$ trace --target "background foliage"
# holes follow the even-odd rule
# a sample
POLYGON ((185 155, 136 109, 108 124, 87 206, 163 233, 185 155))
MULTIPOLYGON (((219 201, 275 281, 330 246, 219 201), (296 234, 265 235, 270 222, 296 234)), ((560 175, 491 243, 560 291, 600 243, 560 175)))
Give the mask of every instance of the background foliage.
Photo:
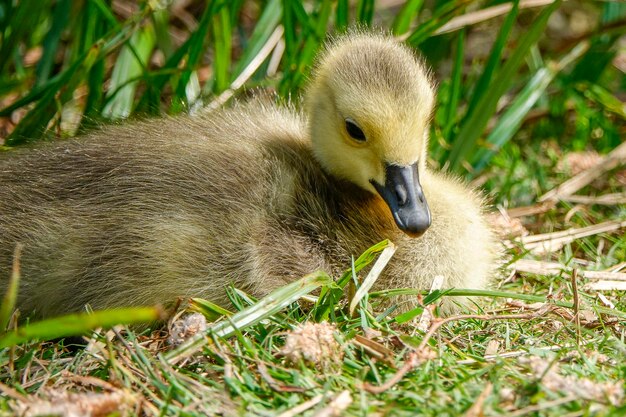
POLYGON ((595 148, 606 151, 620 143, 625 113, 618 92, 624 89, 623 69, 614 66, 626 20, 626 5, 620 2, 574 2, 528 1, 516 2, 451 0, 402 2, 363 0, 324 0, 307 2, 279 0, 253 2, 244 0, 111 2, 103 0, 4 1, 0 7, 0 117, 4 117, 5 145, 12 146, 47 136, 67 136, 91 127, 98 121, 138 115, 192 111, 203 105, 218 105, 254 86, 271 89, 286 97, 298 93, 305 82, 315 56, 329 34, 342 32, 354 25, 386 29, 421 51, 436 70, 440 86, 437 112, 433 129, 432 159, 454 171, 477 175, 525 124, 527 136, 544 139, 557 138, 559 143, 581 150, 593 139, 595 148))
MULTIPOLYGON (((1 0, 0 5, 0 142, 5 151, 36 141, 68 137, 120 119, 197 111, 203 107, 215 108, 249 96, 257 88, 276 92, 279 100, 297 101, 318 51, 328 37, 355 27, 385 29, 421 52, 440 84, 431 135, 431 165, 464 176, 490 192, 490 201, 508 217, 521 218, 516 231, 540 238, 550 231, 622 223, 626 217, 623 163, 579 190, 578 200, 563 198, 548 205, 536 204, 540 196, 580 171, 601 163, 601 157, 621 144, 626 133, 626 3, 621 1, 557 0, 407 0, 231 0, 1 0), (519 206, 529 214, 512 216, 519 206)), ((393 289, 367 294, 349 315, 344 289, 360 285, 353 277, 390 246, 384 241, 351 263, 343 277, 312 275, 277 291, 276 302, 259 301, 236 289, 230 289, 231 311, 202 300, 192 300, 192 307, 211 320, 220 318, 205 338, 196 338, 191 346, 203 352, 179 364, 171 360, 182 348, 164 355, 166 335, 117 328, 108 332, 92 329, 160 318, 164 311, 150 307, 62 317, 17 327, 12 313, 20 276, 18 270, 0 308, 0 415, 25 414, 62 404, 64 413, 83 401, 92 407, 106 400, 116 409, 144 415, 275 415, 314 400, 308 415, 322 415, 328 404, 347 391, 351 415, 549 416, 624 415, 625 300, 623 291, 578 289, 571 271, 618 273, 626 266, 626 240, 621 227, 573 238, 551 253, 542 253, 518 235, 506 237, 509 261, 552 261, 552 271, 530 272, 507 268, 508 277, 478 294, 488 298, 481 307, 490 318, 458 318, 432 338, 414 324, 428 306, 444 296, 470 294, 464 289, 426 295, 423 307, 401 315, 378 307, 378 301, 397 291, 415 294, 411 289, 393 289), (287 365, 280 353, 288 334, 303 321, 332 320, 344 357, 336 367, 325 371, 303 363, 287 365), (415 366, 395 387, 377 395, 363 390, 363 381, 378 386, 390 380, 421 347, 429 345, 438 357, 415 366), (73 334, 89 334, 89 348, 76 350, 63 341, 39 342, 73 334), (294 300, 320 286, 320 298, 304 310, 294 300), (527 317, 502 318, 513 310, 527 317)))

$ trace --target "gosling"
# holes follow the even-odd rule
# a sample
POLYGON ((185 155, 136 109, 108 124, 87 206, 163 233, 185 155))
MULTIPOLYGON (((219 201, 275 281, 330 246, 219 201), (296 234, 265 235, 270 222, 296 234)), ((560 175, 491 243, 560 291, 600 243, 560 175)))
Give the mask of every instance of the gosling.
POLYGON ((303 112, 261 97, 200 116, 167 118, 110 126, 77 139, 40 144, 0 155, 0 285, 5 289, 16 244, 23 244, 18 306, 23 313, 46 316, 78 311, 88 304, 95 309, 174 302, 178 297, 202 297, 227 306, 225 288, 231 284, 258 297, 321 268, 337 277, 349 264, 350 258, 385 238, 395 242, 398 250, 377 282, 377 289, 400 288, 430 289, 434 277, 443 276, 445 288, 484 288, 494 270, 498 247, 482 214, 482 199, 460 182, 426 168, 429 125, 435 91, 427 70, 411 50, 382 34, 354 33, 332 41, 320 56, 305 95, 303 112))

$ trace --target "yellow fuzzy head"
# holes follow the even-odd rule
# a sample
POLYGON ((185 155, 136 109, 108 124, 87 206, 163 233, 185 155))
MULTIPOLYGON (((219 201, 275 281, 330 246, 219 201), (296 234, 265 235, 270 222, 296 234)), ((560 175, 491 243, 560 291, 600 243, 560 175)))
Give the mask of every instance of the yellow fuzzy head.
POLYGON ((357 33, 341 37, 330 44, 320 58, 307 92, 306 101, 310 118, 310 132, 315 156, 327 172, 352 182, 367 190, 376 193, 371 181, 385 184, 385 165, 411 165, 417 163, 422 171, 425 162, 430 118, 434 99, 434 89, 427 70, 411 50, 388 36, 357 33))

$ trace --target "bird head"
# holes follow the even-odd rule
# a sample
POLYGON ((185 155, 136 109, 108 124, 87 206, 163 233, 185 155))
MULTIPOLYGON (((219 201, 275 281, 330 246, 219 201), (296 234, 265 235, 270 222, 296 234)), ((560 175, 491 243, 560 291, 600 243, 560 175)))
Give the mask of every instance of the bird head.
POLYGON ((430 211, 420 181, 425 169, 429 127, 434 101, 434 87, 427 70, 411 49, 384 35, 357 33, 343 36, 331 42, 320 56, 306 94, 306 98, 313 152, 324 169, 332 175, 351 182, 383 199, 388 206, 397 226, 409 236, 419 236, 431 225, 430 211))

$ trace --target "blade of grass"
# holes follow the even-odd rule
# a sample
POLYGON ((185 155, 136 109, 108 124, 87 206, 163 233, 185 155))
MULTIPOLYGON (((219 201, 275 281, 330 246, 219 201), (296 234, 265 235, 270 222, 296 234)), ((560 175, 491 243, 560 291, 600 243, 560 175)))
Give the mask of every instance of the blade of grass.
POLYGON ((223 316, 232 316, 234 313, 217 305, 217 304, 210 302, 210 301, 198 298, 192 298, 190 304, 191 310, 197 311, 205 316, 209 321, 214 321, 223 316))
POLYGON ((141 99, 138 106, 142 110, 151 113, 158 113, 160 96, 167 82, 172 82, 174 93, 169 112, 178 113, 188 106, 188 97, 191 95, 195 97, 197 94, 190 94, 190 88, 194 88, 195 80, 190 79, 196 76, 195 72, 204 54, 208 30, 212 26, 210 23, 214 15, 223 8, 226 2, 212 1, 207 4, 195 30, 183 44, 168 59, 162 70, 161 75, 155 77, 154 81, 150 83, 150 87, 141 99), (178 68, 183 60, 185 64, 182 71, 178 68))
POLYGON ((326 30, 332 9, 332 0, 323 0, 318 11, 316 18, 317 20, 313 26, 314 32, 308 36, 307 36, 296 75, 296 86, 299 87, 306 74, 307 74, 313 63, 313 59, 323 43, 326 37, 326 30))
MULTIPOLYGON (((277 49, 283 48, 280 45, 284 31, 283 27, 279 25, 259 51, 258 55, 251 60, 248 66, 244 68, 242 72, 232 81, 229 88, 216 97, 204 107, 205 110, 210 111, 218 108, 224 104, 234 96, 235 92, 241 88, 254 74, 258 72, 262 64, 270 57, 270 60, 280 59, 273 55, 277 49)), ((273 65, 279 65, 276 61, 273 65)), ((205 84, 206 89, 209 83, 205 84)))
POLYGON ((601 23, 605 24, 617 21, 625 17, 626 17, 626 5, 622 2, 606 2, 603 6, 602 16, 601 19, 601 23))
POLYGON ((572 83, 584 81, 594 84, 597 84, 600 78, 606 69, 611 63, 615 57, 616 53, 614 46, 619 36, 600 35, 593 39, 592 46, 583 59, 582 58, 572 71, 570 78, 572 83))
POLYGON ((242 55, 239 59, 232 73, 231 82, 234 82, 255 59, 264 47, 275 31, 282 19, 284 18, 281 0, 270 0, 266 5, 259 19, 242 55))
POLYGON ((94 4, 99 10, 102 15, 109 23, 113 27, 118 30, 121 29, 120 23, 117 20, 110 6, 106 4, 104 0, 90 0, 88 3, 94 4))
POLYGON ((22 98, 17 100, 8 106, 0 110, 0 117, 5 117, 10 116, 12 112, 18 109, 41 99, 52 89, 59 87, 59 81, 64 77, 65 71, 64 71, 46 82, 45 85, 39 87, 35 87, 27 94, 22 98))
POLYGON ((448 291, 434 290, 427 294, 422 303, 423 305, 410 310, 404 313, 398 315, 392 320, 399 324, 405 323, 411 320, 424 312, 424 307, 422 306, 427 306, 433 303, 448 293, 448 291))
POLYGON ((362 298, 365 297, 374 284, 381 273, 395 252, 397 247, 393 243, 389 242, 389 244, 381 253, 368 274, 361 284, 350 303, 349 310, 351 316, 362 298))
MULTIPOLYGON (((447 289, 444 294, 449 297, 466 296, 497 298, 508 298, 532 302, 550 303, 561 307, 573 309, 575 305, 571 302, 556 300, 538 295, 524 294, 501 291, 470 289, 447 289)), ((392 297, 402 295, 413 295, 424 294, 427 292, 410 288, 403 289, 395 289, 372 292, 368 295, 372 298, 385 297, 392 297)), ((626 319, 626 312, 594 305, 593 309, 602 314, 626 319)))
POLYGON ((287 306, 305 297, 318 286, 326 285, 333 280, 322 271, 318 271, 308 275, 297 281, 301 283, 300 288, 292 283, 278 289, 260 300, 250 295, 239 289, 231 287, 230 299, 239 311, 233 315, 232 313, 227 314, 223 314, 226 320, 215 324, 214 331, 226 331, 227 336, 223 336, 215 332, 211 334, 214 337, 229 337, 236 334, 241 334, 241 331, 257 324, 264 320, 272 320, 278 322, 285 317, 280 311, 287 306), (246 317, 245 311, 254 316, 246 317))
POLYGON ((290 2, 290 8, 292 12, 296 22, 299 22, 300 26, 304 33, 311 31, 315 27, 315 22, 313 16, 314 12, 312 12, 310 16, 305 9, 304 5, 300 2, 290 2))
POLYGON ((22 81, 14 78, 4 78, 0 79, 0 96, 4 96, 15 90, 23 84, 22 81))
MULTIPOLYGON (((100 36, 99 30, 103 31, 107 28, 98 27, 98 20, 102 10, 100 8, 96 9, 92 4, 99 4, 102 0, 94 0, 85 5, 84 13, 86 13, 84 26, 81 31, 77 31, 76 36, 79 40, 81 46, 74 49, 82 54, 78 57, 74 57, 69 61, 68 68, 46 81, 40 85, 35 85, 26 95, 0 111, 0 117, 6 116, 10 116, 13 111, 39 100, 52 90, 58 90, 59 86, 67 83, 67 78, 65 72, 72 69, 76 61, 84 60, 86 55, 90 53, 91 49, 98 42, 106 44, 103 50, 103 55, 108 54, 126 40, 130 36, 131 32, 127 23, 123 28, 113 17, 114 27, 100 36), (118 40, 119 44, 109 48, 104 40, 112 36, 114 41, 118 40)), ((97 88, 101 90, 103 85, 101 82, 97 88)))
POLYGON ((187 87, 192 74, 201 58, 208 29, 211 25, 209 23, 215 11, 220 9, 215 2, 209 2, 205 8, 196 30, 192 32, 185 42, 169 56, 157 75, 153 77, 148 85, 137 106, 137 110, 151 114, 158 114, 160 109, 160 101, 161 95, 167 83, 171 83, 175 92, 171 105, 170 111, 175 113, 185 108, 187 95, 187 87), (179 67, 185 60, 185 70, 181 71, 179 67))
POLYGON ((156 39, 154 29, 151 22, 150 22, 134 33, 131 37, 127 45, 124 45, 118 56, 112 73, 105 106, 102 113, 104 117, 115 120, 128 117, 131 113, 133 107, 137 82, 128 82, 146 71, 146 66, 154 47, 156 39))
POLYGON ((445 116, 445 122, 442 133, 444 139, 449 138, 453 128, 456 123, 456 115, 462 87, 461 82, 464 65, 465 35, 465 30, 462 30, 459 34, 456 45, 456 53, 452 76, 451 75, 452 82, 450 86, 446 107, 445 116))
POLYGON ((355 260, 351 268, 346 270, 342 276, 336 283, 336 285, 329 286, 322 288, 320 295, 313 311, 313 314, 317 321, 327 320, 331 312, 335 307, 340 298, 344 295, 344 289, 349 282, 355 277, 357 273, 375 260, 377 256, 387 248, 394 244, 389 240, 385 240, 369 248, 355 260))
POLYGON ((84 116, 81 120, 81 124, 79 128, 79 132, 83 132, 87 129, 94 126, 95 121, 100 118, 102 112, 104 96, 101 86, 105 85, 106 67, 105 59, 99 59, 92 67, 89 71, 86 81, 88 88, 88 93, 84 110, 84 116))
POLYGON ((293 93, 296 89, 294 80, 300 64, 303 46, 301 46, 313 31, 313 26, 310 18, 304 9, 303 5, 298 2, 292 2, 288 0, 284 2, 284 9, 283 24, 285 28, 285 58, 286 62, 284 75, 281 80, 279 90, 283 96, 293 93), (301 29, 298 31, 298 24, 301 29))

